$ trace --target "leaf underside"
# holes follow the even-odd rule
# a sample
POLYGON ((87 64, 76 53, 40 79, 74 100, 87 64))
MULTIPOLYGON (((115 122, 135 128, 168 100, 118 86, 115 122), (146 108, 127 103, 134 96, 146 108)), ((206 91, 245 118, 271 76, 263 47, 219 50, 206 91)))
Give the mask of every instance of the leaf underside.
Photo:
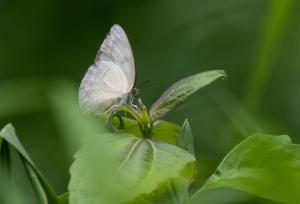
POLYGON ((156 119, 163 117, 167 113, 182 104, 186 102, 191 95, 200 89, 208 85, 217 79, 227 76, 223 70, 215 70, 213 71, 209 71, 190 76, 179 81, 174 84, 166 90, 158 100, 154 103, 150 109, 150 115, 153 121, 158 120, 156 119))
POLYGON ((35 165, 26 151, 20 142, 18 138, 12 125, 8 124, 1 130, 0 135, 0 143, 6 142, 15 149, 18 153, 20 157, 30 181, 41 203, 50 204, 59 204, 59 202, 54 191, 46 179, 38 169, 35 165))

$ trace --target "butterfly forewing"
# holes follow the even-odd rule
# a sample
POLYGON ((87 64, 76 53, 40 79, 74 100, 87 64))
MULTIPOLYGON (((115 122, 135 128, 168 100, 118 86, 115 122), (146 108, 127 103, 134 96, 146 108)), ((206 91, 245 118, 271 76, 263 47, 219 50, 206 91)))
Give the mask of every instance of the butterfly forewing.
POLYGON ((127 98, 133 86, 135 78, 135 73, 134 60, 129 42, 125 32, 119 25, 114 25, 105 39, 100 48, 95 59, 95 63, 90 66, 81 83, 79 91, 79 98, 80 106, 84 112, 97 114, 105 111, 124 100, 115 100, 118 99, 123 99, 127 98))
POLYGON ((106 38, 102 44, 100 49, 95 59, 95 64, 101 63, 103 61, 108 61, 116 64, 120 66, 122 69, 128 81, 128 92, 132 88, 134 83, 135 77, 135 69, 134 60, 131 47, 129 41, 125 32, 119 25, 114 25, 111 29, 109 33, 106 38))

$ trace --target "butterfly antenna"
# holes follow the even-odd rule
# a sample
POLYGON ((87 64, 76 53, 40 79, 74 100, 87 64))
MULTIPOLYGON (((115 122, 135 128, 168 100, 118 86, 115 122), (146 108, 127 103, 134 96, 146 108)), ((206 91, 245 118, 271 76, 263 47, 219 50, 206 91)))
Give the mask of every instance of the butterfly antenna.
POLYGON ((147 79, 148 80, 145 80, 137 85, 138 90, 139 89, 143 87, 145 85, 149 83, 150 83, 151 80, 147 79))
POLYGON ((139 84, 138 85, 137 87, 138 89, 147 87, 152 86, 160 86, 166 83, 160 82, 151 82, 151 80, 146 80, 141 83, 139 84))

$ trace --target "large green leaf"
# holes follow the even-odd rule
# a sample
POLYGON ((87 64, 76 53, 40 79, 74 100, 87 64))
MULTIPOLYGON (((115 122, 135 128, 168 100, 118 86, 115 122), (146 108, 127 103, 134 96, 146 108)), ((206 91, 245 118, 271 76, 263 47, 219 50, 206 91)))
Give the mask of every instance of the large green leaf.
MULTIPOLYGON (((70 202, 73 204, 106 203, 112 202, 119 203, 132 200, 139 196, 152 193, 158 186, 172 178, 178 178, 189 164, 193 163, 195 159, 191 154, 176 146, 163 142, 136 137, 126 134, 114 134, 108 133, 105 135, 102 134, 99 138, 88 144, 76 154, 75 161, 71 168, 71 181, 69 185, 70 197, 70 202), (102 155, 101 148, 110 149, 112 154, 107 152, 102 155), (108 164, 112 167, 108 169, 104 164, 108 164), (99 175, 104 173, 105 177, 99 175)), ((191 170, 188 176, 191 177, 192 172, 191 170)))
POLYGON ((249 137, 236 146, 224 159, 218 167, 215 173, 211 176, 203 187, 203 188, 198 191, 193 198, 194 202, 197 200, 197 196, 201 196, 201 192, 214 188, 221 187, 230 187, 256 195, 281 202, 298 203, 300 199, 300 145, 292 144, 290 138, 284 135, 280 136, 276 136, 259 134, 254 135, 249 137))
POLYGON ((162 95, 152 106, 150 110, 150 115, 153 120, 163 117, 166 113, 174 109, 180 105, 187 101, 190 96, 201 88, 205 87, 217 79, 226 76, 225 72, 222 70, 215 70, 213 71, 209 71, 190 76, 179 81, 174 84, 165 91, 162 95))
POLYGON ((14 129, 12 125, 8 124, 1 130, 0 135, 0 142, 3 146, 4 141, 8 143, 10 145, 17 151, 20 156, 21 160, 28 175, 29 179, 33 186, 36 193, 39 198, 41 203, 50 204, 59 204, 56 195, 54 191, 50 185, 47 180, 43 175, 37 168, 24 148, 17 137, 14 129))
POLYGON ((181 204, 188 200, 189 196, 188 189, 189 189, 189 185, 190 183, 184 178, 180 177, 178 178, 173 178, 159 186, 155 191, 150 194, 149 194, 141 196, 128 203, 133 204, 181 204))

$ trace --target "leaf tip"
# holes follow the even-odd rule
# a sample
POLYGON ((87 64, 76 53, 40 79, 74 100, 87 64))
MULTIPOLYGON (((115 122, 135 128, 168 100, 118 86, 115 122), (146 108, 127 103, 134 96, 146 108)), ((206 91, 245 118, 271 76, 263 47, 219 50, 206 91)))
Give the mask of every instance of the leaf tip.
POLYGON ((226 80, 228 76, 225 70, 213 70, 217 72, 218 72, 219 75, 221 79, 225 80, 225 78, 226 80))
POLYGON ((1 131, 1 132, 6 131, 10 131, 15 132, 15 130, 14 126, 10 123, 9 123, 7 124, 6 124, 2 130, 1 131))

